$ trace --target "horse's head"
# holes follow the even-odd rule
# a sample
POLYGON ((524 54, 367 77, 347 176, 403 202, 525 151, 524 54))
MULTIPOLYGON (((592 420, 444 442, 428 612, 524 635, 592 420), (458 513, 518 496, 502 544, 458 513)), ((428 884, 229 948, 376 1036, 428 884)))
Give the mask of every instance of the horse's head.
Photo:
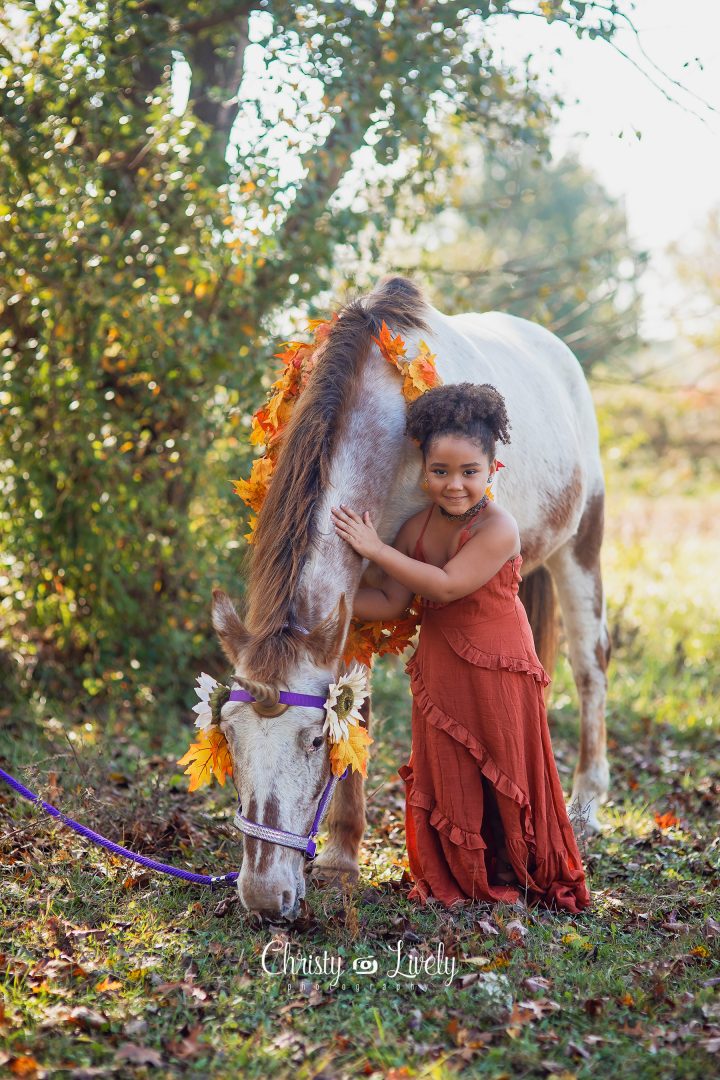
MULTIPOLYGON (((290 634, 281 635, 280 647, 284 646, 284 680, 258 681, 245 665, 252 637, 227 596, 220 589, 213 592, 213 622, 224 651, 234 666, 234 689, 248 691, 255 701, 229 701, 222 709, 221 728, 226 737, 233 765, 233 776, 244 819, 284 833, 309 836, 324 791, 332 778, 327 738, 323 731, 325 716, 323 707, 281 703, 278 698, 280 690, 326 699, 329 684, 336 679, 349 618, 344 593, 334 611, 316 628, 304 636, 301 647, 290 634)), ((239 898, 247 909, 271 917, 295 918, 305 892, 304 851, 243 832, 244 855, 238 881, 239 898)))

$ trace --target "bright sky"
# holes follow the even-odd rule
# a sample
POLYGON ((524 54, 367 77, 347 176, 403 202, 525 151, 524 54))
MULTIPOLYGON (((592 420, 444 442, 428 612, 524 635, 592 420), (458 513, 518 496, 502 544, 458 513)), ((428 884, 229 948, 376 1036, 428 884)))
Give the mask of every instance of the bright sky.
POLYGON ((564 94, 568 104, 562 116, 555 144, 558 152, 573 145, 611 193, 624 201, 633 238, 652 253, 651 264, 644 281, 647 333, 662 337, 673 334, 665 313, 679 301, 670 262, 662 254, 670 241, 691 242, 695 231, 701 229, 711 207, 720 203, 720 2, 715 0, 638 0, 632 17, 645 53, 666 75, 653 70, 628 30, 617 38, 618 45, 681 104, 672 102, 629 62, 602 41, 579 40, 564 27, 531 17, 514 22, 498 18, 492 36, 507 58, 517 62, 531 51, 537 56, 538 69, 548 71, 547 84, 564 94), (672 85, 667 76, 678 80, 691 93, 672 85), (561 57, 553 53, 558 46, 564 51, 561 57), (642 132, 640 141, 633 132, 642 132))

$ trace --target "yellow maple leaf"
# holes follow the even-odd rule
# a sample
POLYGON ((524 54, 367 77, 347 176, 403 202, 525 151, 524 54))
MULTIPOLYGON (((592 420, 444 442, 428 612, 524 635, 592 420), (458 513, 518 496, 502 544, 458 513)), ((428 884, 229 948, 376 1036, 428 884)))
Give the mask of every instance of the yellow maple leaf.
POLYGON ((365 728, 357 724, 350 724, 348 729, 349 733, 348 739, 333 743, 330 748, 330 757, 333 774, 340 777, 345 769, 349 765, 353 771, 359 771, 363 776, 367 777, 368 746, 374 741, 365 728))
POLYGON ((250 544, 254 543, 256 526, 257 526, 257 517, 251 514, 249 522, 249 531, 244 535, 244 539, 250 544))
POLYGON ((266 442, 267 436, 260 419, 260 414, 264 410, 257 410, 259 411, 252 416, 252 422, 250 440, 251 445, 262 445, 266 442))
POLYGON ((273 462, 266 456, 254 460, 249 479, 232 481, 235 493, 248 505, 257 512, 262 506, 273 469, 273 462))
POLYGON ((403 387, 403 393, 408 401, 413 401, 427 390, 439 384, 439 377, 434 363, 435 355, 430 352, 428 346, 424 341, 420 341, 419 346, 420 350, 418 354, 404 369, 405 377, 403 387))
POLYGON ((272 433, 276 433, 288 420, 292 411, 292 406, 293 402, 289 399, 284 390, 280 388, 269 400, 266 407, 266 418, 267 424, 272 433))
POLYGON ((296 377, 296 369, 292 367, 286 368, 272 384, 273 387, 280 391, 285 395, 292 393, 293 384, 296 377))
POLYGON ((225 734, 216 725, 201 731, 197 742, 192 743, 185 755, 176 764, 186 765, 185 774, 190 776, 188 791, 192 792, 210 783, 213 774, 223 787, 226 776, 232 774, 232 764, 225 734))

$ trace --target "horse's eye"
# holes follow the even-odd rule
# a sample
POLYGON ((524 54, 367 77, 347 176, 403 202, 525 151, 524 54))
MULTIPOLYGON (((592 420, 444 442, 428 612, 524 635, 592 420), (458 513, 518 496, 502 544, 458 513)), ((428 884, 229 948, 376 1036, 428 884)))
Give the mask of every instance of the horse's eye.
POLYGON ((314 739, 312 744, 313 748, 318 749, 322 746, 325 740, 323 736, 319 736, 314 739))

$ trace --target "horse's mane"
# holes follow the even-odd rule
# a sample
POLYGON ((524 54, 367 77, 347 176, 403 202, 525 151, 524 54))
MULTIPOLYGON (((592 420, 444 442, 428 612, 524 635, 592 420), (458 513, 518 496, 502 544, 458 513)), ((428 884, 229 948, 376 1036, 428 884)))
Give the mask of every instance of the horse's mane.
POLYGON ((293 616, 292 606, 302 568, 315 538, 315 503, 328 482, 336 441, 370 348, 371 335, 378 336, 383 320, 394 333, 428 329, 423 317, 427 304, 419 287, 406 278, 390 276, 384 279, 370 295, 356 298, 342 307, 327 338, 322 342, 311 374, 284 432, 269 488, 257 522, 250 565, 246 624, 251 636, 244 655, 246 669, 257 679, 274 680, 283 677, 302 649, 302 635, 282 628, 293 616))

